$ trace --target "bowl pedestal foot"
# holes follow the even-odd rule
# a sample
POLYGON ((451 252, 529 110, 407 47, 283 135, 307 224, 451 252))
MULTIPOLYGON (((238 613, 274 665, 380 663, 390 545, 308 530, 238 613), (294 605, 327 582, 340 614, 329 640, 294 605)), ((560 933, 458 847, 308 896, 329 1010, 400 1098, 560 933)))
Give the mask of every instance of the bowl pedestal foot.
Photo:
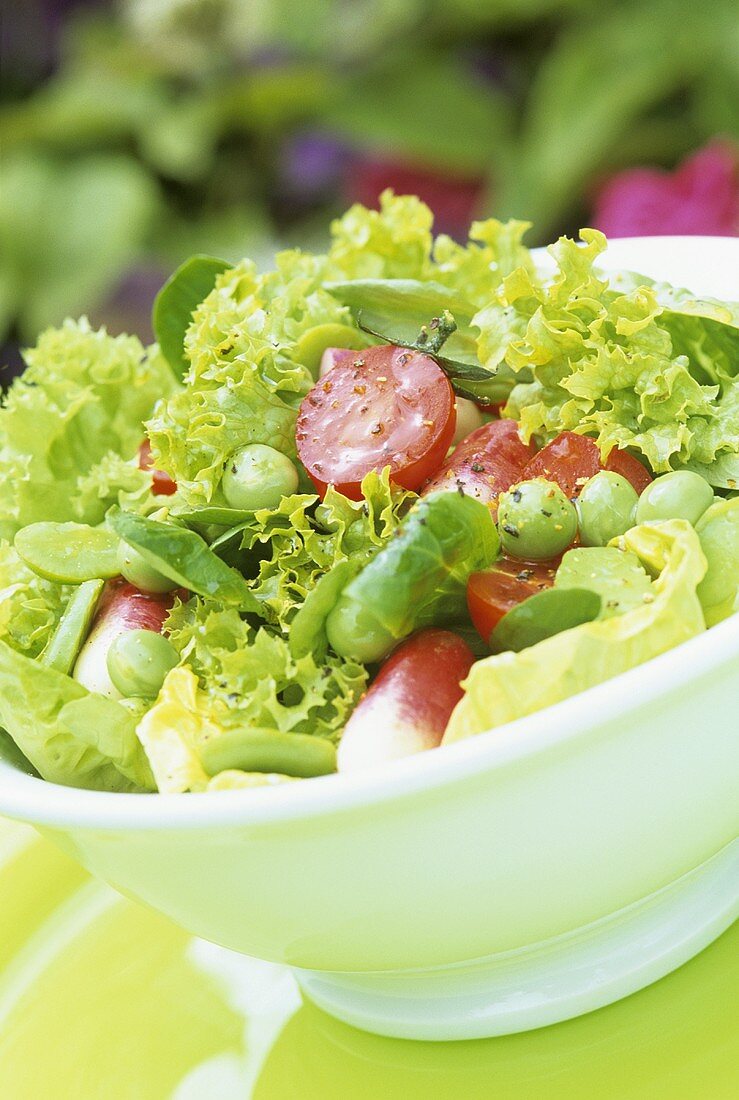
POLYGON ((598 1009, 642 989, 682 965, 718 937, 739 915, 739 841, 735 841, 707 862, 656 893, 605 918, 553 940, 484 959, 431 970, 354 973, 294 970, 303 993, 325 1012, 355 1027, 385 1036, 421 1040, 458 1040, 497 1036, 550 1025, 598 1009))

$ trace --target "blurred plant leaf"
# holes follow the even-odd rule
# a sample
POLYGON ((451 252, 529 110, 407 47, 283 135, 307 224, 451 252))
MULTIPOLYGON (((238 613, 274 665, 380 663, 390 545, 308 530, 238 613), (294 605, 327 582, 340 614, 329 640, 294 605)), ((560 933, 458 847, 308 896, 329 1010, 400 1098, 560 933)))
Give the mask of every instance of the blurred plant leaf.
POLYGON ((190 366, 184 351, 184 336, 192 320, 192 314, 197 307, 213 289, 217 275, 229 268, 228 262, 210 256, 198 255, 189 258, 170 276, 155 298, 152 315, 152 324, 155 337, 163 354, 179 379, 190 366))
POLYGON ((384 154, 398 155, 449 171, 454 175, 475 174, 487 171, 508 139, 512 123, 512 108, 503 94, 472 75, 462 64, 447 54, 415 50, 411 61, 401 54, 388 66, 361 74, 345 88, 344 95, 330 106, 324 114, 324 126, 363 148, 373 147, 384 154))
POLYGON ((500 217, 524 212, 542 239, 582 194, 583 185, 593 176, 635 121, 648 108, 685 87, 697 73, 702 73, 731 27, 736 13, 730 0, 712 0, 711 5, 696 5, 690 0, 654 0, 647 8, 640 1, 623 3, 587 22, 578 22, 557 40, 534 78, 527 104, 520 141, 506 165, 496 199, 500 217))
POLYGON ((68 164, 40 154, 6 158, 0 166, 0 189, 4 197, 0 209, 0 280, 6 320, 10 313, 11 294, 22 340, 33 340, 40 329, 102 302, 124 269, 141 250, 147 231, 158 205, 158 192, 145 170, 131 160, 116 156, 92 155, 68 164))

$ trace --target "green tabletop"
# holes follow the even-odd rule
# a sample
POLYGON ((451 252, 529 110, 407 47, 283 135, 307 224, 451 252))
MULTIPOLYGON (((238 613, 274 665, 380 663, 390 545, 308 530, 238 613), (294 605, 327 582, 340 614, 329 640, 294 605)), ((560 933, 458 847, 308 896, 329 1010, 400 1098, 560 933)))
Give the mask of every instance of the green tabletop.
POLYGON ((27 828, 0 822, 0 1093, 5 1100, 165 1100, 248 1100, 437 1100, 509 1100, 612 1100, 689 1100, 735 1098, 739 1093, 739 930, 736 926, 694 960, 659 983, 619 1003, 583 1018, 535 1032, 484 1041, 443 1044, 413 1043, 366 1035, 339 1024, 301 1000, 287 969, 241 957, 192 938, 161 917, 121 897, 91 879, 70 860, 27 828))

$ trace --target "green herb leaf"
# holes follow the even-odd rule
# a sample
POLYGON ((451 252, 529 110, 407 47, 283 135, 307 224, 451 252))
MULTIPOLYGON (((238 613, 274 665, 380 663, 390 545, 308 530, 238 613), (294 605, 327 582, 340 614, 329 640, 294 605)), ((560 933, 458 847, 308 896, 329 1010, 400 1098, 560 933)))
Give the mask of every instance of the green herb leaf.
POLYGON ((217 276, 231 266, 227 261, 204 255, 196 255, 184 262, 167 280, 155 298, 152 314, 152 322, 155 336, 161 350, 178 378, 182 378, 190 365, 184 353, 184 337, 192 319, 193 312, 212 290, 217 276))
POLYGON ((174 582, 202 596, 207 596, 246 612, 262 613, 260 605, 242 576, 219 558, 199 535, 187 529, 122 511, 112 511, 109 515, 109 525, 124 541, 137 550, 147 562, 174 582))
POLYGON ((490 647, 493 652, 513 651, 518 652, 543 640, 597 618, 601 610, 601 597, 591 589, 570 587, 559 589, 551 588, 533 595, 506 613, 494 629, 490 639, 490 647))

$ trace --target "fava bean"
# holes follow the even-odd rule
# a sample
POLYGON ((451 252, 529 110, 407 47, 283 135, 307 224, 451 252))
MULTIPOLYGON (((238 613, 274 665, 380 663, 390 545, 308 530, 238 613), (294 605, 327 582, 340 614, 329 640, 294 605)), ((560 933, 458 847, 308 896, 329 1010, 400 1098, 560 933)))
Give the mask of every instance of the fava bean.
POLYGON ((118 564, 120 573, 130 584, 144 592, 162 593, 171 591, 178 586, 172 579, 167 577, 150 564, 138 551, 125 542, 121 540, 118 552, 118 564))
POLYGON ((73 593, 48 645, 41 656, 41 663, 69 675, 89 633, 104 586, 104 580, 91 580, 82 583, 73 593))
POLYGON ((286 776, 309 777, 326 774, 336 771, 336 750, 334 744, 325 738, 304 734, 284 733, 270 729, 252 728, 236 728, 213 737, 199 747, 201 761, 208 774, 215 775, 226 770, 236 770, 247 772, 279 773, 286 776))
POLYGON ((88 580, 113 578, 119 571, 117 557, 119 539, 113 532, 105 528, 71 522, 59 523, 49 521, 36 523, 23 528, 16 534, 14 545, 19 555, 32 570, 46 579, 60 583, 79 584, 88 580))
POLYGON ((639 498, 634 488, 627 479, 612 471, 602 471, 587 481, 583 487, 576 504, 579 522, 580 540, 585 547, 604 547, 614 538, 626 532, 634 523, 635 512, 639 498))
POLYGON ((542 479, 534 479, 520 482, 499 497, 498 521, 501 543, 504 552, 518 559, 530 561, 541 561, 555 558, 571 545, 577 535, 577 513, 575 507, 556 483, 542 479))
POLYGON ((658 477, 646 487, 640 496, 636 511, 636 522, 640 524, 652 521, 675 519, 684 519, 694 525, 713 502, 713 490, 709 483, 699 474, 688 470, 672 471, 658 477))
POLYGON ((107 669, 113 684, 125 696, 152 698, 157 695, 168 672, 177 665, 179 658, 172 644, 160 634, 147 630, 138 629, 124 632, 113 641, 107 653, 107 669))
POLYGON ((288 457, 272 447, 262 444, 253 444, 244 447, 229 458, 226 463, 222 483, 223 492, 229 507, 249 511, 276 507, 282 498, 297 491, 299 480, 297 469, 288 457))

